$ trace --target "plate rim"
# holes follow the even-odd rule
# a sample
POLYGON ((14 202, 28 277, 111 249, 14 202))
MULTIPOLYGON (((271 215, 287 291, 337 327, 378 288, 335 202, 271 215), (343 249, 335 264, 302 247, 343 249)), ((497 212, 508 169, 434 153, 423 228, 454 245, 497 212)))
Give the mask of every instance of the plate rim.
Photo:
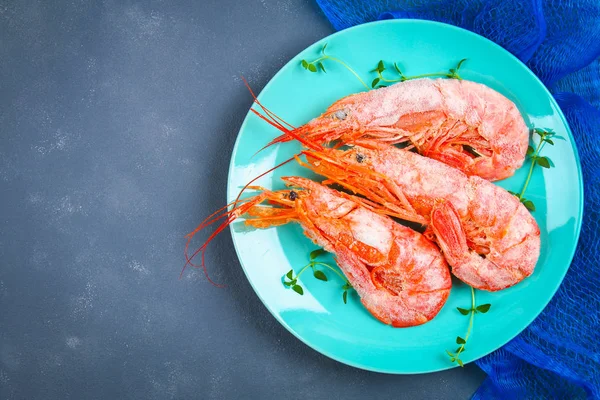
MULTIPOLYGON (((565 126, 567 133, 572 141, 578 179, 579 199, 575 238, 575 244, 568 258, 569 264, 553 289, 551 295, 539 311, 535 312, 523 327, 512 337, 500 344, 494 349, 466 363, 470 364, 496 351, 521 334, 543 311, 554 297, 569 270, 579 243, 583 217, 584 205, 584 185, 580 159, 577 145, 569 124, 560 107, 552 94, 539 78, 530 70, 528 66, 507 50, 498 44, 474 32, 446 23, 421 19, 390 19, 368 22, 335 32, 312 43, 292 56, 269 80, 257 96, 259 100, 264 91, 268 90, 277 77, 290 67, 293 61, 298 55, 320 43, 329 41, 347 32, 368 28, 375 25, 384 25, 419 24, 439 26, 458 31, 484 41, 503 52, 521 66, 543 89, 549 97, 551 102, 556 108, 558 115, 565 126)), ((248 282, 262 303, 276 320, 289 332, 298 339, 312 349, 329 358, 341 363, 363 370, 394 375, 403 375, 422 374, 443 371, 459 367, 454 363, 449 363, 448 367, 412 371, 408 372, 399 370, 384 369, 361 364, 355 361, 332 355, 329 351, 316 344, 306 340, 292 329, 266 301, 251 281, 239 251, 234 231, 229 229, 231 237, 238 260, 248 282)), ((234 145, 232 149, 227 178, 227 187, 226 200, 232 197, 230 190, 230 184, 235 167, 234 162, 240 141, 241 134, 253 114, 249 109, 238 131, 234 145)))

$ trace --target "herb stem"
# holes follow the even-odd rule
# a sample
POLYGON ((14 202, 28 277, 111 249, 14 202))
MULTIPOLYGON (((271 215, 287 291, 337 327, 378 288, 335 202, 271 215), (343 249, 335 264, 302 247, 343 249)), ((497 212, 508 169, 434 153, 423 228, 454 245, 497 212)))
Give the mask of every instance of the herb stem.
POLYGON ((528 174, 522 190, 521 191, 518 196, 519 200, 522 200, 528 186, 530 182, 534 168, 537 162, 537 158, 539 155, 545 143, 545 141, 544 140, 540 140, 540 142, 537 147, 535 152, 532 157, 532 160, 528 174))
POLYGON ((309 262, 308 264, 304 266, 296 276, 296 279, 298 279, 306 269, 312 266, 313 266, 313 262, 309 262))
POLYGON ((371 90, 371 89, 354 70, 343 61, 335 57, 329 56, 330 55, 326 55, 316 60, 318 61, 322 60, 327 59, 337 62, 343 66, 357 78, 360 82, 367 90, 371 90))
POLYGON ((456 358, 458 359, 460 354, 464 349, 466 343, 471 333, 474 317, 476 311, 475 304, 475 295, 474 288, 470 286, 471 290, 472 303, 471 312, 468 328, 467 331, 465 338, 465 343, 462 344, 458 350, 456 354, 456 358))
POLYGON ((345 276, 338 271, 333 267, 328 264, 320 262, 314 261, 311 263, 314 265, 319 265, 327 268, 333 272, 337 275, 343 280, 348 283, 348 281, 345 276))
POLYGON ((415 79, 419 78, 435 76, 448 77, 448 78, 452 77, 452 75, 447 73, 429 73, 425 74, 417 75, 405 77, 408 81, 410 79, 415 79))

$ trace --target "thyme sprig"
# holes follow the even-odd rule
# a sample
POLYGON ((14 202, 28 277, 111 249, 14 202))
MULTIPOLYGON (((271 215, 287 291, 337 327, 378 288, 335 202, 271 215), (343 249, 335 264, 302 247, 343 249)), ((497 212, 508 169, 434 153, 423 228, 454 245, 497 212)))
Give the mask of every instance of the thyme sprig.
POLYGON ((323 61, 328 60, 339 63, 341 65, 354 75, 367 90, 370 90, 370 88, 350 66, 340 59, 336 57, 329 55, 325 52, 327 46, 327 42, 321 49, 321 56, 314 60, 310 62, 304 59, 301 62, 302 67, 311 72, 316 72, 320 70, 326 73, 323 61))
POLYGON ((303 287, 298 282, 299 277, 307 270, 311 268, 314 277, 319 280, 327 282, 328 278, 322 269, 316 267, 320 267, 328 269, 339 277, 344 281, 342 296, 343 301, 346 305, 347 301, 348 290, 352 289, 352 286, 343 274, 338 271, 338 269, 326 263, 318 261, 317 258, 326 252, 322 249, 318 249, 311 252, 309 256, 309 263, 302 267, 298 274, 294 276, 294 270, 292 269, 285 274, 283 284, 300 295, 304 294, 303 287))
POLYGON ((468 309, 457 307, 458 312, 465 316, 470 315, 468 328, 465 337, 457 336, 456 343, 460 346, 453 352, 446 350, 451 362, 455 362, 462 367, 464 367, 464 363, 460 358, 460 354, 465 351, 465 346, 470 336, 472 330, 474 317, 475 313, 480 313, 484 314, 488 312, 491 307, 490 303, 477 306, 475 304, 475 292, 473 287, 471 287, 471 307, 468 309))
POLYGON ((427 77, 438 77, 462 80, 461 76, 459 75, 459 71, 462 65, 467 59, 461 59, 455 68, 448 69, 448 72, 441 72, 421 74, 420 75, 406 76, 402 71, 396 62, 393 63, 394 69, 399 76, 398 78, 390 79, 384 77, 383 72, 387 69, 383 60, 380 60, 375 68, 370 72, 376 72, 377 76, 371 83, 371 88, 377 88, 386 87, 386 85, 381 85, 380 82, 391 83, 403 82, 409 80, 427 77))
POLYGON ((525 182, 521 191, 517 193, 510 191, 509 192, 517 197, 529 211, 535 211, 535 206, 532 201, 524 197, 526 191, 530 182, 535 166, 538 165, 544 168, 551 168, 555 165, 549 157, 540 155, 543 148, 544 148, 545 144, 554 145, 553 139, 557 139, 566 140, 561 136, 556 135, 552 129, 532 128, 532 136, 537 134, 539 137, 539 141, 536 147, 530 145, 527 150, 526 155, 531 161, 530 168, 525 182))

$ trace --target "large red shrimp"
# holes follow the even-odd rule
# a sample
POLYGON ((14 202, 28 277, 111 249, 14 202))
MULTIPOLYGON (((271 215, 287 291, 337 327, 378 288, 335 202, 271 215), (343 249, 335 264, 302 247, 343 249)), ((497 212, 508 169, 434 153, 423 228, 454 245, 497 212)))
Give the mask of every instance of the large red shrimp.
MULTIPOLYGON (((437 247, 420 233, 397 223, 387 216, 376 212, 370 202, 341 193, 307 179, 298 177, 282 178, 287 184, 295 187, 291 190, 271 191, 262 189, 262 193, 246 199, 238 200, 235 207, 228 211, 224 210, 222 215, 213 215, 201 224, 191 235, 222 218, 226 219, 216 231, 221 231, 236 218, 246 216, 245 224, 258 228, 265 228, 295 222, 301 224, 305 234, 317 244, 336 256, 338 265, 358 294, 363 305, 381 322, 397 327, 405 327, 423 324, 435 317, 446 301, 451 288, 451 280, 448 265, 437 247), (266 201, 271 205, 260 205, 266 201)), ((204 252, 207 242, 199 249, 204 252)))
POLYGON ((529 131, 522 116, 514 103, 501 94, 486 86, 472 81, 451 79, 417 79, 394 84, 385 88, 350 95, 335 102, 320 116, 300 127, 294 128, 272 113, 255 99, 266 115, 258 115, 285 133, 269 144, 293 140, 289 133, 323 144, 338 141, 344 144, 351 144, 360 139, 370 139, 389 144, 407 143, 422 155, 433 158, 459 169, 469 175, 475 175, 491 181, 510 177, 523 164, 529 141, 529 131))
POLYGON ((462 172, 445 164, 409 151, 372 141, 362 140, 348 150, 325 149, 305 151, 309 168, 337 183, 383 206, 402 218, 428 226, 426 233, 438 243, 452 269, 453 274, 469 285, 482 290, 497 291, 514 285, 532 274, 540 253, 540 230, 534 218, 515 196, 488 181, 476 176, 469 177, 462 172))

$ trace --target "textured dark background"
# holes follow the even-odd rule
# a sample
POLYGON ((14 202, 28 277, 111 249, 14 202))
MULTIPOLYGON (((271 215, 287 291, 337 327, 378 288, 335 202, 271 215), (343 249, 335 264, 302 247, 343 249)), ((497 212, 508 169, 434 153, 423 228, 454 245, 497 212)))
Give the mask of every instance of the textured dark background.
POLYGON ((252 100, 238 77, 243 74, 260 90, 285 62, 308 45, 333 31, 312 0, 195 1, 97 1, 0 2, 0 399, 65 398, 134 398, 138 399, 207 398, 361 399, 366 398, 467 399, 485 376, 474 366, 420 376, 393 376, 362 371, 337 363, 308 348, 279 325, 257 298, 242 273, 228 233, 217 238, 207 255, 213 278, 230 286, 226 289, 213 288, 197 270, 177 280, 183 261, 184 236, 205 215, 224 204, 228 162, 235 137, 252 100))

